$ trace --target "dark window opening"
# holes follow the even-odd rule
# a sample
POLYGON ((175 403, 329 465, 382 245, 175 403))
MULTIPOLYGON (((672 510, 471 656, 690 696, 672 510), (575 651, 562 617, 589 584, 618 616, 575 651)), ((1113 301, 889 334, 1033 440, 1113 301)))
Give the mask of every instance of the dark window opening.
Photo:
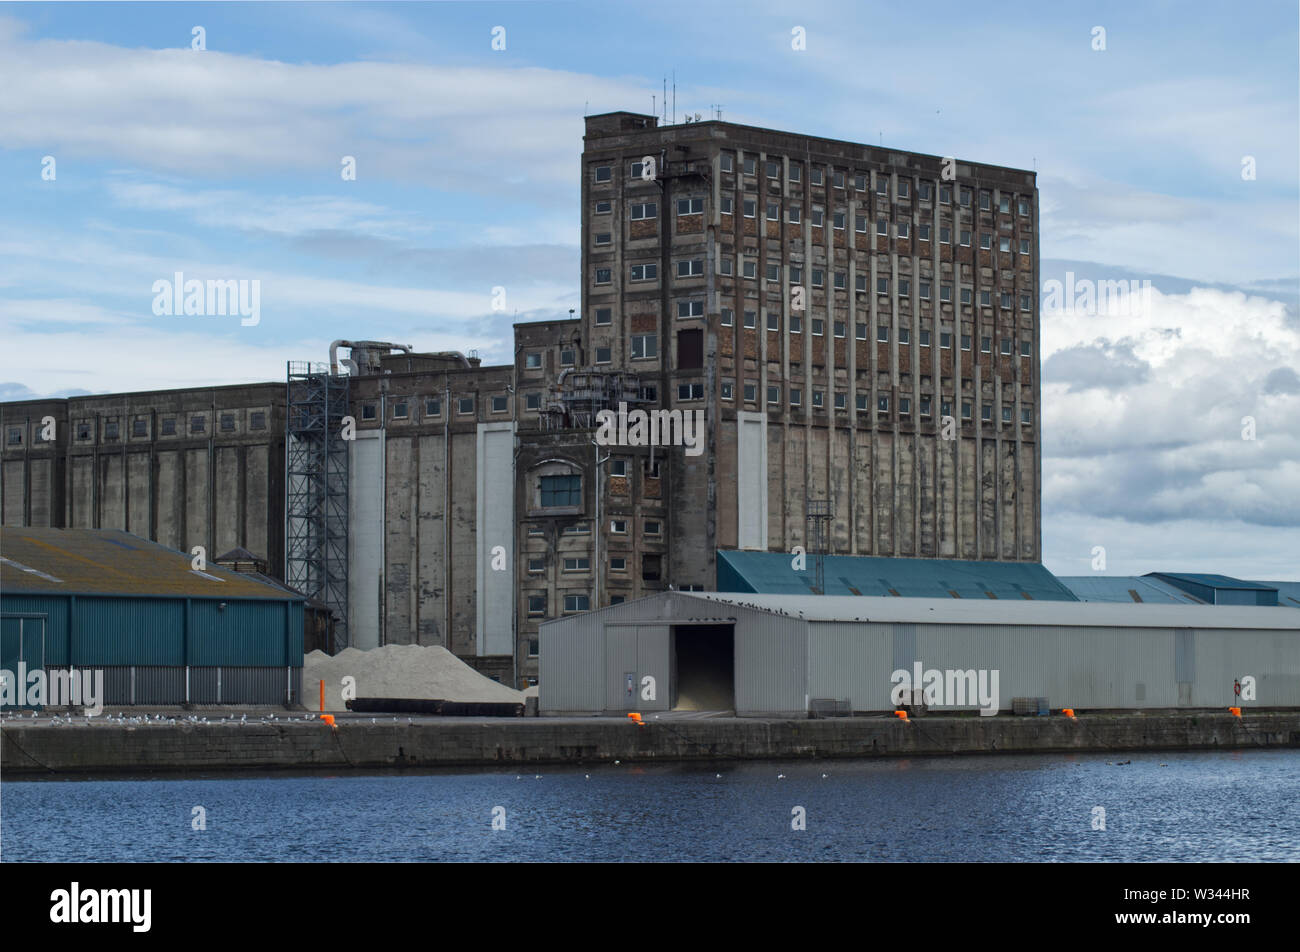
POLYGON ((699 369, 703 368, 704 350, 702 329, 680 330, 677 335, 678 352, 677 357, 677 365, 679 369, 699 369))

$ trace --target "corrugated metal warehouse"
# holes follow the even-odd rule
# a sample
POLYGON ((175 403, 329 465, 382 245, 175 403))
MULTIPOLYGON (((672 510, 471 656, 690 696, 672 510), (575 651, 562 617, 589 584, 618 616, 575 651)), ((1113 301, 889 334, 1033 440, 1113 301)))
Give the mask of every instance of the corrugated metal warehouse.
POLYGON ((28 670, 103 669, 105 704, 286 704, 300 701, 304 621, 304 597, 210 563, 201 572, 193 568, 191 556, 119 530, 12 528, 0 533, 0 666, 15 672, 20 660, 28 670))
MULTIPOLYGON (((818 708, 870 712, 891 710, 895 670, 998 671, 998 709, 1010 710, 1013 697, 1047 698, 1051 708, 1100 709, 1224 708, 1233 702, 1234 679, 1254 678, 1256 698, 1243 704, 1271 708, 1300 706, 1300 612, 1267 607, 834 596, 804 596, 668 592, 541 625, 540 710, 546 714, 684 710, 732 710, 741 715, 802 716, 818 708)), ((979 704, 947 704, 952 710, 974 710, 979 704)))

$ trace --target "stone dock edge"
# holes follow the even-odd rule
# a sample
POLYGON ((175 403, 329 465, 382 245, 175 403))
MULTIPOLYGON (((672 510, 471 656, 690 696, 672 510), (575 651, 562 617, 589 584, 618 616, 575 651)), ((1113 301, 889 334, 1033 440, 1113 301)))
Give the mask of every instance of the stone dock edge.
POLYGON ((957 754, 1223 750, 1257 748, 1300 748, 1300 710, 1251 713, 1181 712, 1174 714, 1081 714, 1076 717, 921 717, 910 721, 881 717, 813 719, 716 718, 648 721, 642 726, 622 718, 456 718, 399 720, 340 719, 333 728, 321 722, 122 724, 102 722, 64 724, 7 722, 0 727, 0 772, 9 777, 67 774, 258 769, 326 769, 554 764, 823 759, 957 754))

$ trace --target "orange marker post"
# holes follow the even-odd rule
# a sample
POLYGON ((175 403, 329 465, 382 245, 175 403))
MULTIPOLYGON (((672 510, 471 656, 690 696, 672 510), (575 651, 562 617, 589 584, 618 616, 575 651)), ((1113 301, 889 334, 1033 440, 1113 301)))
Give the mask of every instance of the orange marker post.
POLYGON ((1075 719, 1074 709, 1066 708, 1062 710, 1063 715, 1071 719, 1075 719))
POLYGON ((334 715, 326 714, 321 717, 322 721, 333 728, 335 725, 335 720, 334 715))
POLYGON ((1230 707, 1229 712, 1234 716, 1238 718, 1242 717, 1241 716, 1241 707, 1230 707))
POLYGON ((628 718, 635 722, 639 724, 643 721, 640 714, 635 712, 629 712, 627 715, 628 718))
POLYGON ((907 712, 903 710, 897 710, 894 712, 896 717, 903 721, 907 721, 909 720, 907 712))

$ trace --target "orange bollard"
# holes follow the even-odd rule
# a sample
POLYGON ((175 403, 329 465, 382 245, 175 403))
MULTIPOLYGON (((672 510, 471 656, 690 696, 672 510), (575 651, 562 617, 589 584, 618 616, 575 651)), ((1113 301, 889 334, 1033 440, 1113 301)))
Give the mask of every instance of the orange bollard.
POLYGON ((1074 709, 1066 708, 1062 710, 1063 715, 1071 719, 1075 718, 1074 709))
POLYGON ((329 726, 334 727, 335 723, 335 719, 333 715, 327 714, 321 716, 321 720, 329 726))
POLYGON ((1234 716, 1238 718, 1242 717, 1241 716, 1241 707, 1230 707, 1229 712, 1234 716))
POLYGON ((319 680, 319 709, 322 713, 324 710, 324 680, 319 680))
POLYGON ((635 722, 639 724, 643 721, 640 714, 635 712, 631 712, 627 714, 628 718, 635 722))
POLYGON ((896 717, 903 721, 907 721, 909 720, 907 712, 903 710, 897 710, 893 713, 895 713, 896 717))

